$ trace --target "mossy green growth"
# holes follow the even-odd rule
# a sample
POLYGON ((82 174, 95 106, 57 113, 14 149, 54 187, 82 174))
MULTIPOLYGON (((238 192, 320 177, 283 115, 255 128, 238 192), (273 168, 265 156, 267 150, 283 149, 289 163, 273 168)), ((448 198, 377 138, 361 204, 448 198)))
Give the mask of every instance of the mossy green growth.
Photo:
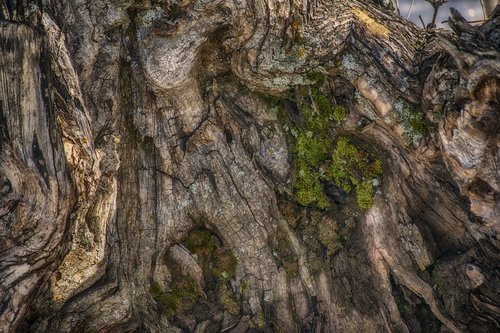
POLYGON ((316 166, 327 158, 330 147, 332 143, 330 139, 320 136, 316 134, 311 131, 305 132, 299 132, 293 146, 292 151, 294 157, 310 166, 316 166))
POLYGON ((310 94, 313 104, 311 105, 307 102, 303 102, 301 106, 301 112, 304 119, 305 131, 310 131, 315 132, 316 135, 325 136, 327 133, 331 123, 333 119, 333 110, 332 105, 328 97, 324 94, 318 89, 313 89, 310 94))
POLYGON ((171 318, 177 313, 186 311, 192 308, 195 304, 199 296, 199 292, 195 282, 190 276, 179 276, 172 281, 171 288, 169 291, 164 291, 161 287, 158 282, 152 282, 150 286, 150 292, 164 314, 171 318))
POLYGON ((373 190, 372 180, 379 177, 382 173, 382 168, 380 160, 371 160, 367 153, 353 145, 347 138, 342 137, 338 139, 335 150, 333 151, 331 163, 327 171, 327 178, 345 191, 350 192, 354 186, 356 190, 356 197, 359 207, 363 209, 371 207, 373 190))
MULTIPOLYGON (((292 148, 293 157, 296 163, 296 180, 294 188, 296 197, 299 204, 306 206, 316 204, 318 208, 323 209, 327 208, 329 203, 324 191, 319 172, 319 166, 328 158, 328 154, 332 143, 331 139, 327 138, 326 133, 328 126, 328 119, 320 112, 314 113, 312 109, 309 105, 304 105, 302 109, 305 126, 305 130, 298 132, 292 148)), ((326 101, 321 103, 324 111, 326 101)))
POLYGON ((184 242, 185 246, 192 252, 196 254, 200 257, 205 268, 211 270, 215 277, 221 280, 227 280, 233 277, 236 271, 237 264, 237 260, 232 251, 218 246, 218 240, 209 230, 200 228, 191 231, 187 236, 184 242))
POLYGON ((330 101, 328 97, 319 90, 317 89, 316 89, 312 91, 312 97, 315 103, 318 110, 319 116, 320 116, 326 120, 332 118, 330 118, 332 114, 332 106, 330 101))
MULTIPOLYGON (((203 272, 205 293, 204 294, 205 302, 213 303, 221 306, 233 316, 237 316, 241 310, 236 297, 229 286, 228 282, 235 276, 238 263, 236 258, 230 248, 224 247, 222 241, 211 231, 202 227, 198 227, 188 233, 183 242, 186 248, 197 255, 199 263, 203 272)), ((186 313, 186 309, 192 309, 200 295, 195 292, 197 287, 200 288, 191 277, 183 277, 181 272, 178 268, 177 271, 172 271, 172 277, 171 290, 164 293, 158 292, 157 286, 152 286, 153 293, 160 296, 162 307, 166 310, 165 313, 171 316, 181 313, 186 313)))
POLYGON ((313 71, 306 74, 306 79, 316 85, 320 86, 324 84, 325 80, 325 75, 320 71, 313 71))
POLYGON ((297 44, 301 44, 302 42, 302 35, 300 31, 301 25, 299 20, 298 19, 294 19, 294 20, 292 23, 292 29, 294 37, 294 42, 297 44))
POLYGON ((295 195, 298 203, 304 206, 316 205, 319 209, 327 209, 330 205, 321 182, 322 177, 320 171, 321 167, 328 158, 332 143, 328 132, 332 118, 332 106, 327 96, 322 93, 319 89, 315 89, 309 94, 312 98, 312 104, 305 100, 301 106, 301 111, 304 121, 304 128, 300 130, 297 134, 293 144, 292 151, 296 167, 296 179, 294 187, 295 195))
POLYGON ((438 275, 434 275, 432 279, 438 290, 440 294, 446 294, 448 290, 448 284, 446 280, 442 277, 438 275))
MULTIPOLYGON (((293 137, 292 152, 296 171, 295 175, 294 192, 297 202, 304 206, 315 206, 321 209, 329 208, 330 203, 325 193, 322 181, 326 179, 322 170, 329 158, 333 142, 331 138, 330 128, 333 122, 341 122, 347 114, 345 107, 341 106, 333 107, 329 97, 322 91, 320 87, 324 81, 324 75, 320 72, 312 72, 307 74, 307 79, 316 83, 314 87, 299 87, 298 91, 300 104, 300 110, 303 121, 302 125, 287 121, 283 119, 285 131, 291 133, 293 137)), ((270 112, 275 119, 286 118, 282 108, 277 103, 273 103, 270 112)))
POLYGON ((303 160, 296 160, 296 179, 294 187, 296 199, 298 203, 304 206, 308 206, 314 204, 321 209, 326 209, 330 206, 328 199, 325 195, 319 172, 312 168, 303 160))
POLYGON ((240 285, 239 292, 242 293, 246 291, 248 289, 249 285, 248 281, 244 279, 243 279, 239 282, 241 283, 240 285))
POLYGON ((396 303, 398 310, 403 317, 403 318, 407 318, 411 316, 414 312, 414 307, 409 303, 403 299, 396 302, 396 303))
POLYGON ((423 114, 415 105, 404 103, 398 103, 395 108, 399 111, 399 115, 400 121, 404 129, 404 137, 406 144, 412 144, 417 145, 420 140, 426 135, 428 131, 428 127, 423 114))
POLYGON ((425 135, 427 131, 427 125, 424 119, 424 115, 419 109, 418 107, 412 104, 407 104, 405 103, 402 108, 401 117, 403 121, 405 128, 421 135, 425 135))
POLYGON ((333 119, 337 122, 341 122, 346 117, 347 113, 345 107, 340 105, 338 105, 334 107, 333 112, 333 119))
POLYGON ((225 249, 220 249, 215 252, 214 259, 214 264, 212 270, 215 276, 223 280, 227 280, 233 277, 236 271, 237 264, 237 260, 231 250, 225 249))
POLYGON ((258 328, 263 329, 266 325, 266 318, 263 312, 259 312, 255 315, 254 320, 255 324, 258 328))
POLYGON ((410 123, 413 130, 418 133, 424 136, 427 131, 427 125, 423 119, 423 117, 421 113, 417 113, 419 114, 415 114, 411 119, 410 123))
POLYGON ((190 232, 187 237, 185 241, 186 246, 191 252, 195 253, 200 256, 210 256, 217 248, 217 246, 210 231, 205 229, 195 229, 190 232))
POLYGON ((220 287, 219 292, 219 299, 225 310, 229 313, 234 316, 238 316, 240 312, 241 309, 238 303, 235 299, 233 294, 227 285, 226 286, 225 284, 220 287))
POLYGON ((353 183, 357 182, 356 178, 352 179, 350 169, 356 164, 358 151, 356 147, 349 142, 346 138, 340 138, 332 155, 332 162, 328 170, 327 175, 328 179, 332 181, 346 192, 350 192, 352 188, 353 183))
POLYGON ((357 202, 360 208, 365 209, 370 208, 372 204, 373 187, 371 181, 367 180, 360 183, 356 186, 356 196, 357 202))

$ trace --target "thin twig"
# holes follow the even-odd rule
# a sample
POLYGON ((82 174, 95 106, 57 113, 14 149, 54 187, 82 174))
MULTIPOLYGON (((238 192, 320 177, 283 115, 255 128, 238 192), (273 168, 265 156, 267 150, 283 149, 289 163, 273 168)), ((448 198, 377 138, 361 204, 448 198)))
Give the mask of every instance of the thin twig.
POLYGON ((483 14, 483 18, 486 18, 487 17, 485 8, 484 3, 483 1, 485 0, 480 0, 480 2, 482 9, 483 14))
POLYGON ((408 20, 411 14, 413 6, 414 6, 414 1, 416 0, 412 0, 407 16, 406 20, 407 19, 408 20))
POLYGON ((435 23, 437 16, 438 12, 440 8, 443 4, 448 2, 448 0, 426 0, 427 2, 431 4, 434 10, 432 20, 428 27, 433 28, 435 27, 435 23))
POLYGON ((421 15, 419 15, 419 18, 422 24, 424 30, 426 27, 421 15))
POLYGON ((436 26, 436 22, 437 12, 439 11, 439 7, 435 6, 437 7, 434 7, 434 13, 432 15, 431 28, 434 28, 436 26))
POLYGON ((237 326, 238 324, 238 322, 225 328, 220 331, 222 333, 228 331, 233 328, 237 326))
POLYGON ((478 20, 466 21, 469 23, 479 23, 488 21, 488 19, 482 19, 478 20))
POLYGON ((400 13, 399 0, 395 0, 396 4, 396 7, 398 15, 400 15, 400 13))
POLYGON ((440 6, 434 6, 434 11, 431 23, 430 25, 432 29, 433 28, 435 27, 435 23, 437 16, 440 6))

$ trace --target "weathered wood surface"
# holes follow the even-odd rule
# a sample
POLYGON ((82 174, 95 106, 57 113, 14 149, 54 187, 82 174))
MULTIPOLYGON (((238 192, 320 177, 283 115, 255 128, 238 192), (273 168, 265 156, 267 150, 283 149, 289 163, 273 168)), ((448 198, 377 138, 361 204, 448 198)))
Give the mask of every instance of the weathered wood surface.
POLYGON ((0 1, 0 332, 143 332, 210 331, 361 332, 495 332, 500 326, 498 251, 500 204, 499 10, 482 27, 471 27, 454 11, 452 33, 422 30, 371 1, 305 1, 50 1, 40 2, 0 1), (369 209, 358 209, 354 197, 325 182, 330 209, 299 206, 294 193, 297 166, 292 151, 294 137, 271 108, 277 100, 289 122, 303 126, 304 117, 299 109, 304 99, 314 101, 311 85, 322 91, 332 101, 347 106, 347 118, 327 129, 331 138, 348 137, 383 160, 383 176, 369 209), (168 291, 191 279, 199 299, 196 305, 174 314, 163 312, 168 291), (206 249, 197 249, 192 238, 200 228, 211 230, 206 249), (324 233, 342 233, 342 244, 330 252, 324 233), (233 257, 238 262, 233 273, 217 271, 233 257))

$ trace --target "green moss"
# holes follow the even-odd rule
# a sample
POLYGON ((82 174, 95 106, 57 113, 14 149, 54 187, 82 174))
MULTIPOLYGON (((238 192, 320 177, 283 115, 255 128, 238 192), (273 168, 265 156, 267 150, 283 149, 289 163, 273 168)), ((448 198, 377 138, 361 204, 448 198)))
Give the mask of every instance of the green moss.
MULTIPOLYGON (((190 251, 198 256, 198 261, 202 269, 205 289, 204 302, 221 305, 232 315, 239 315, 240 309, 237 300, 228 285, 229 280, 235 276, 238 262, 232 251, 224 246, 217 236, 209 230, 200 227, 190 231, 183 241, 183 245, 190 251)), ((168 264, 172 278, 167 290, 163 290, 157 282, 150 283, 150 292, 158 306, 159 312, 165 314, 169 319, 178 320, 183 316, 190 316, 202 293, 199 285, 190 275, 185 275, 178 264, 169 260, 168 264)))
POLYGON ((239 292, 242 293, 246 291, 248 289, 249 285, 247 280, 243 279, 239 282, 241 283, 240 285, 239 292))
MULTIPOLYGON (((326 179, 348 192, 355 188, 358 205, 363 209, 371 207, 372 201, 373 187, 371 182, 373 178, 377 178, 383 173, 380 160, 371 160, 367 153, 350 143, 348 139, 340 137, 331 156, 331 162, 326 173, 326 179)), ((323 176, 320 172, 320 167, 327 159, 332 140, 319 136, 313 136, 312 132, 300 132, 293 147, 293 152, 296 163, 296 181, 294 187, 296 197, 299 204, 306 206, 314 204, 321 209, 329 208, 329 202, 324 192, 322 181, 323 176)))
POLYGON ((444 278, 440 276, 436 275, 434 276, 433 277, 433 281, 438 290, 441 295, 446 294, 448 290, 448 284, 444 278))
POLYGON ((407 145, 411 145, 409 144, 417 145, 422 138, 426 135, 428 131, 428 127, 423 114, 418 108, 417 106, 411 104, 400 102, 395 105, 395 109, 398 113, 399 121, 403 127, 404 131, 404 139, 407 145))
POLYGON ((177 313, 184 312, 192 308, 195 304, 199 296, 199 293, 195 281, 189 276, 178 276, 171 282, 171 287, 169 291, 164 291, 161 287, 158 282, 151 283, 150 292, 152 296, 159 306, 163 313, 169 317, 173 317, 177 313))
POLYGON ((324 84, 325 80, 325 75, 320 71, 313 71, 306 74, 306 79, 316 85, 321 86, 324 84))
POLYGON ((316 112, 313 109, 310 105, 304 103, 301 109, 301 113, 303 117, 304 121, 304 131, 312 131, 316 133, 321 133, 328 128, 328 122, 325 122, 323 118, 316 112))
POLYGON ((321 179, 320 170, 322 166, 328 158, 332 143, 328 131, 332 115, 332 111, 331 104, 327 96, 321 93, 319 89, 316 89, 311 92, 313 106, 304 98, 301 107, 301 111, 304 121, 304 128, 296 134, 296 138, 293 143, 292 152, 296 167, 296 179, 294 187, 295 195, 299 204, 306 206, 315 205, 321 209, 325 209, 329 207, 329 201, 325 194, 321 179))
POLYGON ((238 316, 240 312, 241 309, 239 305, 235 299, 233 294, 227 285, 226 286, 225 284, 220 287, 219 292, 219 300, 220 302, 228 313, 234 316, 238 316))
POLYGON ((337 142, 336 148, 332 156, 332 158, 336 161, 342 162, 344 164, 356 164, 358 157, 358 149, 354 145, 350 143, 348 139, 342 136, 337 142))
POLYGON ((293 23, 292 24, 292 29, 294 37, 294 42, 297 44, 301 44, 302 42, 302 35, 300 29, 301 27, 300 22, 298 19, 294 19, 293 23))
POLYGON ((263 312, 259 312, 255 315, 254 320, 254 322, 257 327, 261 329, 263 329, 266 325, 266 320, 265 316, 263 312))
POLYGON ((370 208, 372 204, 372 199, 373 191, 372 184, 370 180, 366 181, 364 181, 360 183, 356 186, 356 196, 357 202, 360 208, 365 209, 370 208))
POLYGON ((345 107, 340 105, 338 105, 334 107, 333 112, 333 118, 336 122, 340 122, 345 118, 347 113, 345 107))
POLYGON ((321 136, 327 136, 331 124, 334 119, 334 114, 335 108, 333 108, 329 98, 316 87, 309 92, 310 89, 307 89, 307 92, 301 91, 302 97, 304 101, 301 106, 301 113, 304 119, 305 131, 312 131, 321 136), (310 96, 312 100, 312 104, 308 103, 304 97, 308 96, 310 96))
POLYGON ((285 118, 286 120, 285 114, 283 108, 281 104, 277 104, 270 108, 270 114, 273 120, 276 120, 280 122, 281 123, 285 123, 285 118))
POLYGON ((356 156, 358 152, 357 148, 353 145, 345 138, 340 138, 337 142, 336 147, 332 155, 332 161, 329 168, 327 172, 327 178, 331 181, 336 185, 342 188, 346 192, 350 192, 352 188, 351 170, 356 164, 357 157, 356 156))
POLYGON ((214 260, 214 264, 212 270, 215 276, 221 279, 225 280, 229 279, 233 277, 236 271, 237 264, 237 260, 231 251, 227 249, 221 250, 216 251, 214 260))
POLYGON ((414 310, 413 306, 404 300, 398 300, 396 303, 398 310, 403 317, 403 318, 407 318, 411 317, 414 312, 414 310))
POLYGON ((299 132, 293 146, 292 151, 296 159, 304 161, 307 165, 314 166, 318 165, 322 161, 323 161, 328 157, 328 153, 332 142, 331 140, 320 136, 315 135, 311 130, 306 132, 299 132))
POLYGON ((333 118, 333 112, 332 108, 331 103, 327 96, 318 89, 313 89, 310 95, 312 98, 312 106, 308 102, 304 102, 301 106, 301 113, 304 118, 305 128, 306 131, 313 131, 317 135, 326 136, 332 120, 333 118))
POLYGON ((330 101, 328 97, 317 89, 312 91, 312 96, 318 110, 319 114, 324 120, 328 120, 329 118, 332 114, 332 106, 330 101))
POLYGON ((205 229, 195 229, 190 232, 187 237, 185 241, 186 246, 191 252, 195 253, 200 256, 209 256, 216 250, 217 246, 210 231, 205 229))
POLYGON ((297 161, 296 179, 294 187, 296 197, 298 203, 304 206, 308 206, 314 204, 321 209, 329 208, 329 203, 324 191, 323 185, 321 183, 320 176, 318 172, 312 169, 302 160, 297 161))
POLYGON ((160 297, 164 292, 159 283, 155 281, 151 283, 150 288, 150 292, 153 297, 155 299, 160 297))
POLYGON ((383 173, 382 164, 380 160, 376 159, 369 167, 369 171, 368 175, 369 177, 373 177, 381 175, 383 173))
POLYGON ((327 171, 327 178, 348 193, 355 187, 357 201, 360 208, 365 209, 371 207, 373 190, 372 179, 377 178, 382 174, 382 168, 380 160, 371 161, 369 156, 363 151, 357 148, 346 138, 340 137, 337 142, 336 147, 332 155, 331 163, 327 171))
MULTIPOLYGON (((323 183, 325 179, 323 169, 330 155, 332 143, 330 128, 333 121, 338 122, 342 121, 347 113, 345 107, 341 106, 332 107, 329 97, 318 87, 301 87, 297 90, 301 113, 303 120, 303 126, 295 125, 283 119, 285 131, 291 133, 294 139, 292 145, 292 154, 296 169, 294 188, 294 192, 297 202, 304 206, 315 206, 323 210, 331 206, 325 193, 323 183)), ((352 185, 356 185, 359 181, 358 177, 353 176, 352 172, 340 163, 334 162, 330 168, 330 177, 325 177, 343 188, 348 193, 351 189, 352 185)), ((310 72, 306 78, 319 84, 325 78, 321 72, 310 72)), ((281 113, 285 119, 283 109, 274 105, 270 111, 274 118, 280 118, 281 113)), ((355 148, 353 145, 348 146, 344 144, 339 150, 355 148)), ((347 151, 341 156, 345 157, 352 152, 347 151)), ((358 156, 353 156, 353 161, 358 156)), ((341 139, 340 146, 343 144, 341 139)))
POLYGON ((192 252, 199 256, 205 271, 211 271, 215 277, 222 280, 226 280, 232 278, 236 272, 237 262, 236 258, 231 250, 220 247, 219 246, 217 238, 208 230, 199 228, 191 231, 187 236, 184 242, 185 246, 192 252))
POLYGON ((427 131, 427 125, 423 119, 422 115, 419 112, 418 116, 414 116, 411 120, 411 126, 414 131, 424 136, 427 131))
MULTIPOLYGON (((315 134, 311 131, 302 131, 297 133, 292 149, 293 156, 296 163, 296 181, 294 187, 297 200, 301 205, 307 206, 312 204, 316 204, 318 208, 324 209, 329 206, 320 178, 319 167, 328 157, 329 150, 332 143, 331 140, 323 136, 315 134)), ((305 121, 308 128, 316 127, 309 124, 305 121)), ((312 116, 308 115, 310 121, 312 116)))

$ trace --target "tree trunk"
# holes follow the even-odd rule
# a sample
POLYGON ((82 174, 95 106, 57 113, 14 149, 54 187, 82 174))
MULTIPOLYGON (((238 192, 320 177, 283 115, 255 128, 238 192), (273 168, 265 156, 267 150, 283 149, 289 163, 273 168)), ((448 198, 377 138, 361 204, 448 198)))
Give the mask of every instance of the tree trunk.
POLYGON ((500 327, 499 281, 500 151, 500 10, 493 12, 488 22, 473 28, 454 10, 449 23, 454 32, 421 29, 394 14, 389 1, 264 0, 244 1, 160 1, 2 0, 0 6, 0 332, 497 332, 500 327))

